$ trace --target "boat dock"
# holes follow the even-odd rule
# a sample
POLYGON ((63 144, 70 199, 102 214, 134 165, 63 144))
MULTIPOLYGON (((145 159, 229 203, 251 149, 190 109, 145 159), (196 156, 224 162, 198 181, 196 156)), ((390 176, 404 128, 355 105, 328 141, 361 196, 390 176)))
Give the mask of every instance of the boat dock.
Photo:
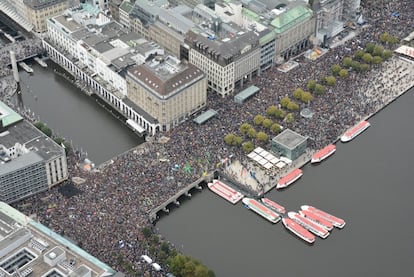
POLYGON ((24 62, 22 61, 23 62, 19 62, 18 65, 22 68, 28 73, 32 73, 34 72, 32 68, 24 62))
POLYGON ((38 64, 44 68, 48 67, 47 66, 47 65, 43 60, 38 57, 35 57, 34 59, 38 64))

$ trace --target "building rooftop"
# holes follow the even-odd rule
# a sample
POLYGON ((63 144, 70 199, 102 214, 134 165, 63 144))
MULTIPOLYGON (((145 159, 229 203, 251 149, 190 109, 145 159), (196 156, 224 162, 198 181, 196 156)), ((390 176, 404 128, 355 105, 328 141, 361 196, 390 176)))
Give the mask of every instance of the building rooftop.
POLYGON ((39 9, 44 9, 51 6, 58 4, 62 2, 69 1, 67 0, 23 0, 24 4, 30 7, 30 8, 38 10, 39 9))
POLYGON ((11 160, 12 161, 6 162, 0 162, 0 176, 7 173, 16 171, 17 170, 36 164, 42 161, 44 159, 35 152, 29 152, 25 154, 11 160))
POLYGON ((69 276, 73 277, 82 276, 89 276, 93 277, 102 276, 114 276, 118 273, 107 265, 91 255, 68 240, 62 237, 38 222, 21 213, 4 202, 0 202, 0 276, 10 276, 16 274, 16 276, 30 276, 42 277, 51 276, 62 277, 69 276))
POLYGON ((289 129, 287 129, 272 139, 272 141, 289 149, 292 150, 297 146, 307 140, 307 137, 305 137, 289 129))
POLYGON ((13 147, 17 143, 24 145, 27 149, 36 153, 41 157, 46 160, 48 160, 56 156, 60 156, 63 150, 62 147, 55 143, 52 139, 48 137, 39 130, 33 125, 26 121, 22 121, 8 128, 6 134, 1 136, 0 145, 4 145, 7 149, 13 147))
POLYGON ((199 69, 193 65, 188 63, 181 63, 177 58, 170 56, 163 57, 159 56, 149 62, 132 68, 128 71, 128 75, 134 80, 151 92, 152 92, 158 97, 166 98, 170 96, 201 79, 205 77, 204 73, 199 69))
POLYGON ((22 120, 23 118, 16 112, 9 107, 4 103, 0 101, 0 120, 2 121, 3 127, 6 127, 15 123, 22 120))
POLYGON ((282 33, 289 29, 293 26, 299 23, 304 21, 309 18, 312 17, 313 11, 308 8, 302 5, 298 5, 298 6, 292 8, 287 11, 282 13, 274 19, 271 23, 272 27, 273 26, 276 33, 282 33))

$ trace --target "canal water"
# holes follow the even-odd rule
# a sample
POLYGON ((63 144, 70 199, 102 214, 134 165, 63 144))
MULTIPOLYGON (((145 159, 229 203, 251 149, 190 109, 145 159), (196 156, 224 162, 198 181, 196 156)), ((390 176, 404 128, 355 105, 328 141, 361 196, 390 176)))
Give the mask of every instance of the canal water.
POLYGON ((35 72, 31 75, 22 70, 19 71, 24 105, 32 111, 41 121, 45 123, 60 136, 65 138, 72 143, 75 148, 81 149, 88 154, 88 158, 98 165, 125 151, 142 143, 144 138, 139 137, 134 133, 118 119, 113 116, 104 108, 97 103, 95 99, 84 94, 70 82, 53 71, 53 63, 49 62, 49 68, 41 68, 35 61, 31 65, 35 72))
POLYGON ((162 235, 183 252, 200 260, 213 270, 218 277, 277 276, 289 277, 308 276, 328 277, 333 276, 385 276, 412 276, 412 259, 414 255, 414 207, 412 199, 414 194, 414 185, 411 172, 414 153, 414 132, 412 120, 414 116, 414 88, 369 120, 372 126, 351 142, 345 144, 339 142, 335 154, 318 166, 304 166, 304 176, 290 187, 283 191, 271 191, 266 196, 282 204, 289 210, 299 211, 301 205, 308 204, 318 207, 346 220, 347 224, 343 230, 334 229, 327 239, 316 238, 314 245, 309 245, 297 238, 284 228, 281 222, 273 225, 245 208, 239 203, 233 206, 206 189, 199 193, 194 193, 192 199, 181 203, 180 207, 172 210, 169 215, 162 216, 156 226, 162 235))

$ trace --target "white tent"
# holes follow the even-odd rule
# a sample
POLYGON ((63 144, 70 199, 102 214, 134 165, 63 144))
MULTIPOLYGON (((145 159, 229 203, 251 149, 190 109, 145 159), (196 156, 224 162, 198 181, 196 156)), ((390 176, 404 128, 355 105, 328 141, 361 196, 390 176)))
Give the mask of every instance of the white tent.
POLYGON ((146 255, 142 255, 141 258, 147 262, 149 264, 153 263, 152 262, 152 259, 148 256, 146 255))
POLYGON ((276 166, 280 169, 286 166, 287 165, 283 162, 281 161, 277 163, 276 166))
POLYGON ((157 271, 160 271, 161 270, 161 266, 159 264, 155 263, 152 264, 153 268, 157 271))

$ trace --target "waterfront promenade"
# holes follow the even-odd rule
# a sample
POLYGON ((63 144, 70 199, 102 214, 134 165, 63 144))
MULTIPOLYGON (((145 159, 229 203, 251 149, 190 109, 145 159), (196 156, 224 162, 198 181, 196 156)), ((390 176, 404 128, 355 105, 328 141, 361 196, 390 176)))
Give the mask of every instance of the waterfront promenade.
MULTIPOLYGON (((368 42, 377 41, 379 34, 386 31, 401 38, 411 31, 403 26, 413 26, 413 18, 414 5, 412 1, 398 1, 373 8, 369 18, 374 18, 376 23, 346 43, 332 50, 316 61, 303 60, 298 67, 287 73, 279 72, 276 68, 265 72, 251 83, 261 87, 262 91, 244 104, 241 108, 230 99, 224 99, 215 95, 209 95, 209 107, 219 111, 219 116, 201 125, 197 125, 190 120, 165 134, 171 139, 165 144, 157 143, 160 137, 155 137, 153 143, 148 143, 145 152, 139 153, 131 151, 119 156, 101 172, 85 172, 75 165, 79 162, 74 155, 69 158, 71 176, 78 176, 87 180, 81 185, 77 186, 81 193, 72 197, 66 197, 59 192, 57 188, 21 202, 16 206, 28 214, 36 214, 41 222, 48 225, 55 230, 82 243, 83 248, 116 268, 121 265, 112 265, 120 253, 138 268, 144 268, 138 257, 149 249, 140 243, 143 241, 140 230, 149 224, 148 212, 162 203, 204 174, 217 169, 222 170, 221 161, 229 156, 245 165, 249 162, 241 149, 225 145, 222 138, 228 133, 238 133, 240 124, 246 122, 251 123, 255 114, 265 114, 266 108, 271 104, 277 105, 286 94, 290 94, 298 87, 305 87, 309 79, 318 79, 329 74, 332 65, 340 62, 343 57, 351 54, 348 49, 354 51, 368 42), (401 10, 401 21, 389 21, 389 11, 397 9, 401 10), (120 248, 118 244, 121 239, 133 246, 120 248), (47 202, 39 200, 47 194, 51 194, 47 202), (168 163, 159 161, 161 156, 168 163), (402 10, 400 5, 408 8, 402 10)), ((299 117, 291 124, 283 123, 287 127, 312 138, 309 149, 316 150, 334 141, 348 128, 362 118, 373 114, 404 91, 402 84, 409 86, 414 84, 414 71, 397 58, 393 58, 386 64, 375 68, 367 73, 351 72, 347 79, 338 79, 337 85, 328 90, 326 94, 316 97, 309 107, 316 113, 310 122, 299 117)), ((309 157, 300 158, 292 167, 297 167, 306 162, 309 157)))

